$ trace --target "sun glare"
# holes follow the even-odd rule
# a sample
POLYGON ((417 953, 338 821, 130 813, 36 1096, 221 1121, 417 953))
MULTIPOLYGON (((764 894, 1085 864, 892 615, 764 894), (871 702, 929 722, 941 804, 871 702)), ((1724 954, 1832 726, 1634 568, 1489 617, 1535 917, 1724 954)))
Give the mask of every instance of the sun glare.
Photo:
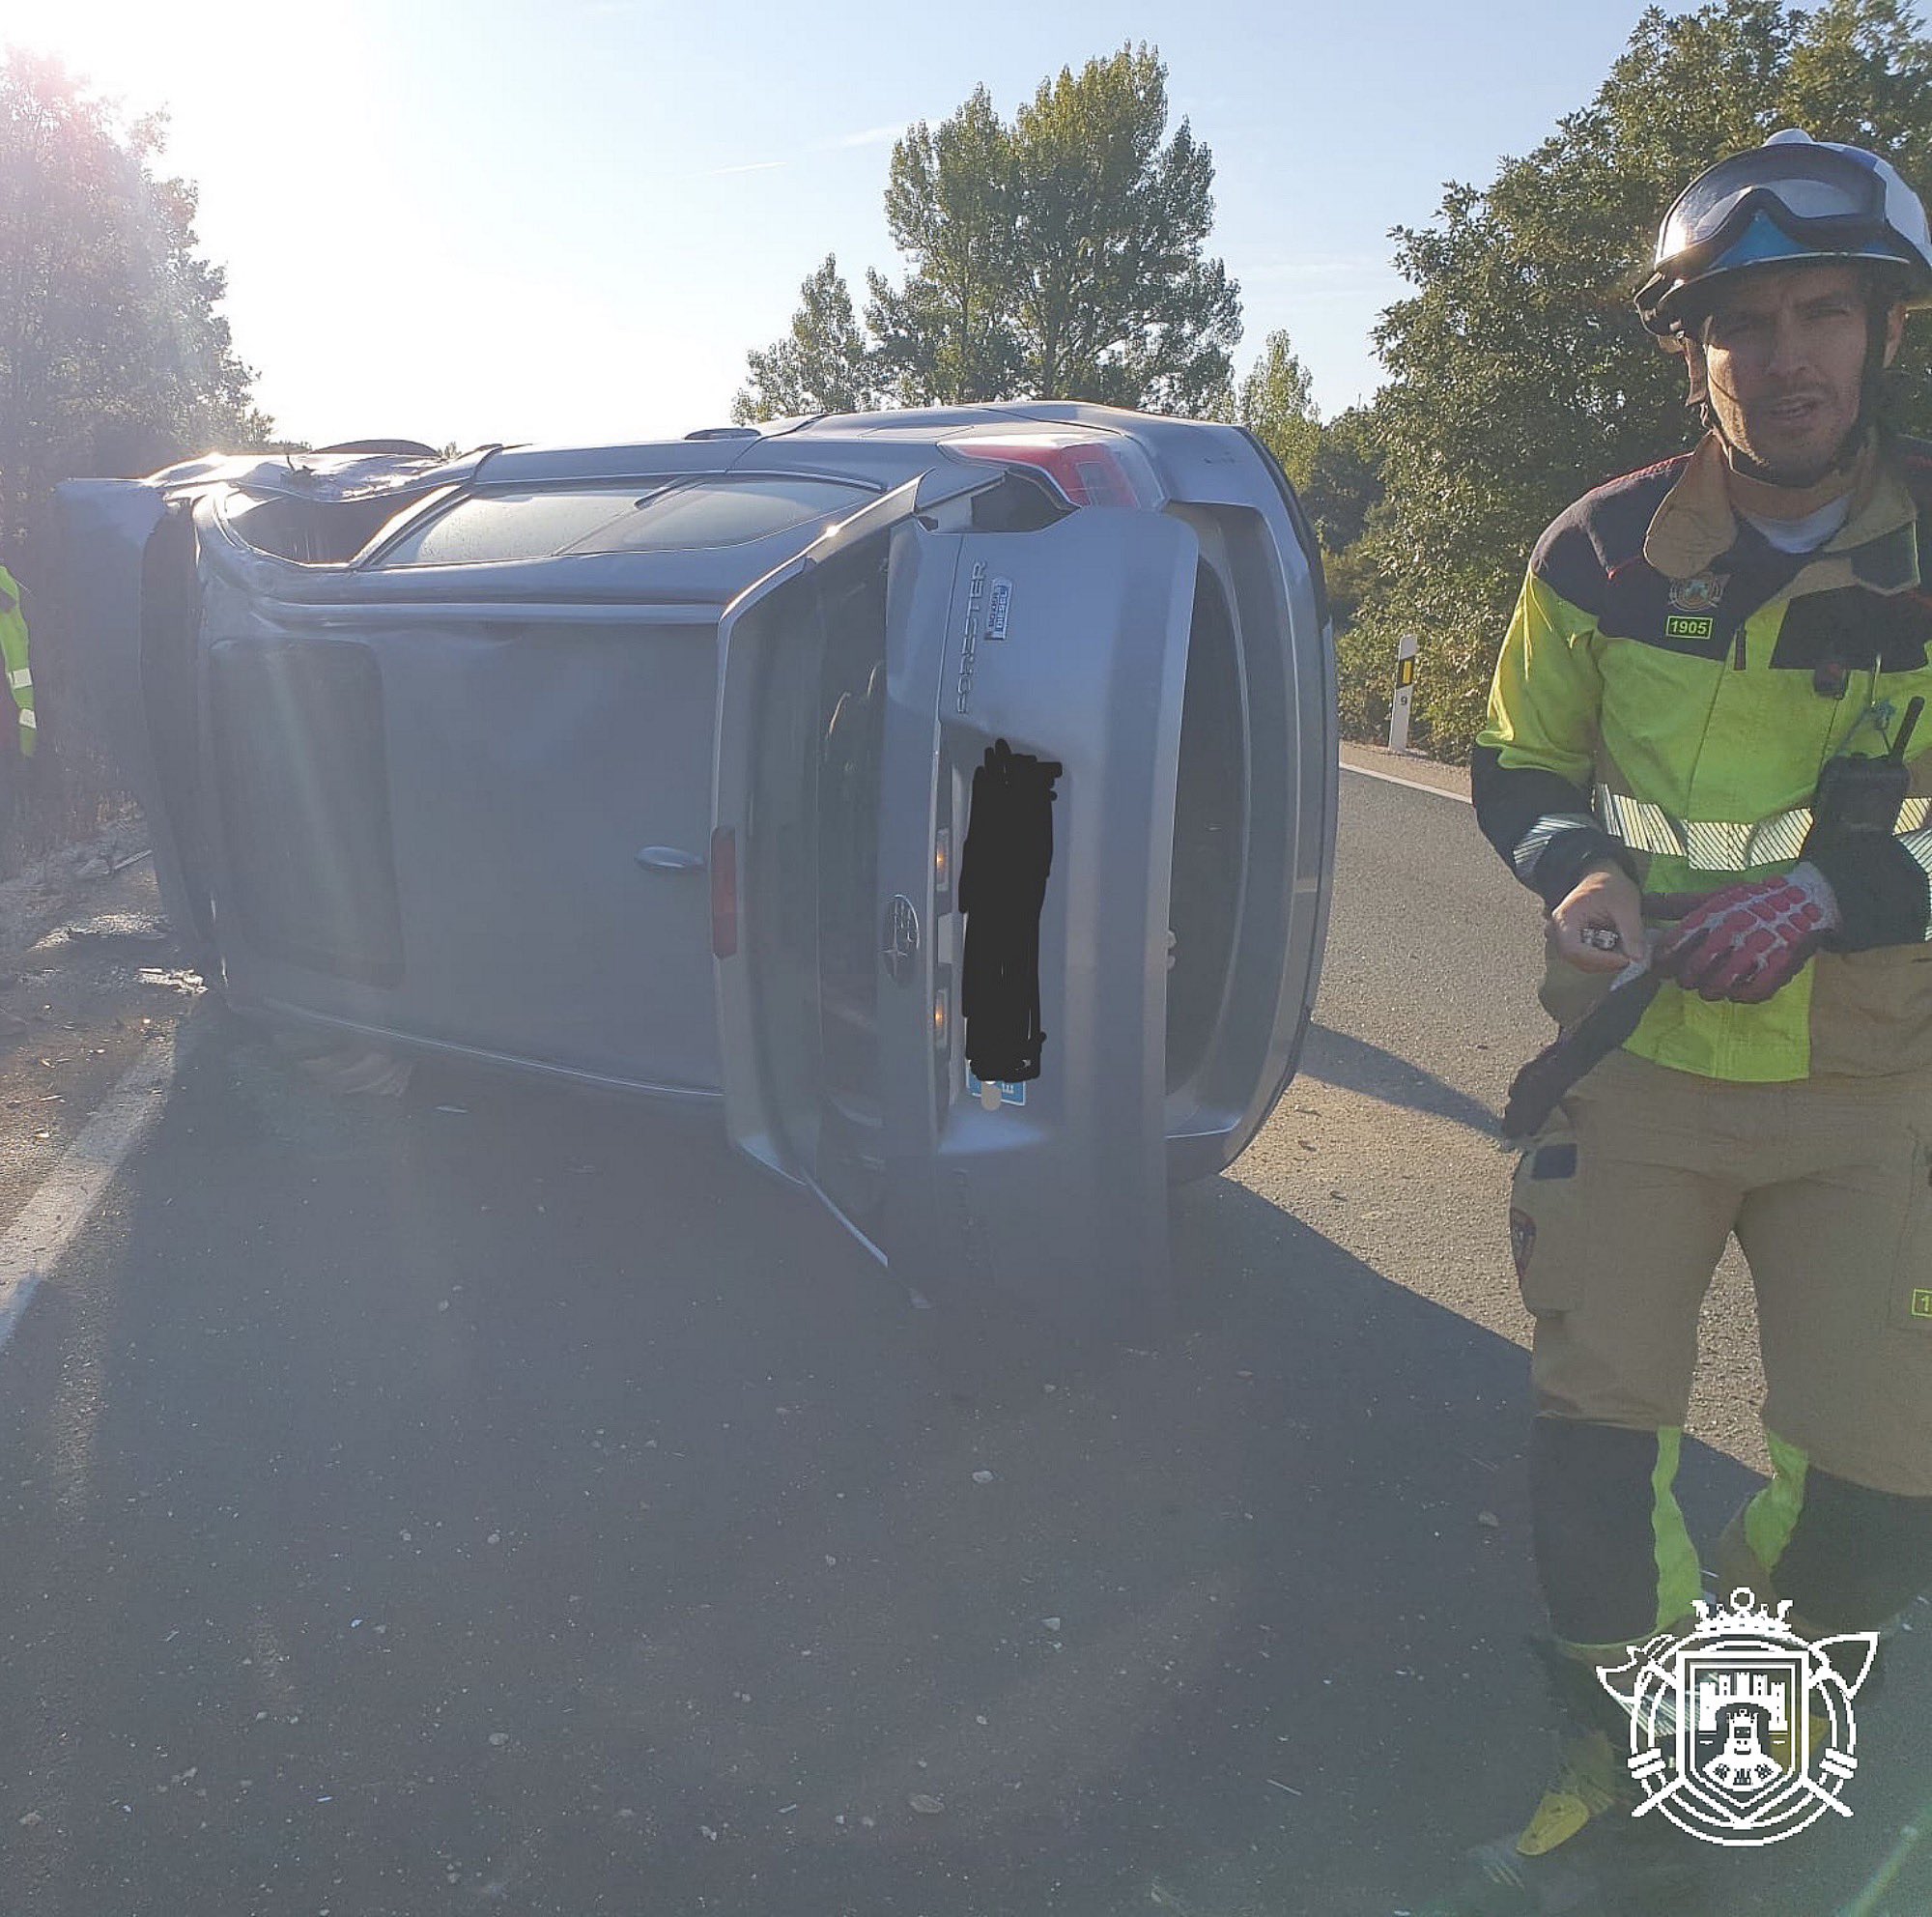
POLYGON ((128 117, 165 109, 171 120, 169 154, 185 170, 226 132, 298 120, 320 111, 355 112, 355 89, 346 86, 367 47, 358 10, 345 4, 325 10, 273 0, 254 0, 222 27, 219 15, 187 14, 142 0, 65 0, 59 7, 0 0, 0 43, 53 56, 96 93, 118 100, 128 117))

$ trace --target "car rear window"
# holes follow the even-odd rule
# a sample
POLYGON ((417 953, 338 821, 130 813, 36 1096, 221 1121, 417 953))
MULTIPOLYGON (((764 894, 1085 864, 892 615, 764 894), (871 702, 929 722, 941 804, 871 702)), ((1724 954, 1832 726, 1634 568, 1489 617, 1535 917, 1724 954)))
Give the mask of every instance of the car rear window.
POLYGON ((743 544, 819 519, 850 513, 870 499, 869 490, 857 484, 810 477, 753 477, 589 488, 527 490, 473 494, 405 535, 384 553, 380 563, 386 566, 474 564, 589 555, 703 549, 743 544))

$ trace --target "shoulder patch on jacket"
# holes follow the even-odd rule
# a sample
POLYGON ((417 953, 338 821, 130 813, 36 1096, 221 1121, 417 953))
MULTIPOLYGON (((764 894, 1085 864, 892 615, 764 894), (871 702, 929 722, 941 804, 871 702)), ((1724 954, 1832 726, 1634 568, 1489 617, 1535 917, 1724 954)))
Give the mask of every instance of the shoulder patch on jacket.
POLYGON ((1548 527, 1532 554, 1530 569, 1563 598, 1591 616, 1602 616, 1609 583, 1625 566, 1641 560, 1644 539, 1658 507, 1691 457, 1685 453, 1607 481, 1588 492, 1548 527))

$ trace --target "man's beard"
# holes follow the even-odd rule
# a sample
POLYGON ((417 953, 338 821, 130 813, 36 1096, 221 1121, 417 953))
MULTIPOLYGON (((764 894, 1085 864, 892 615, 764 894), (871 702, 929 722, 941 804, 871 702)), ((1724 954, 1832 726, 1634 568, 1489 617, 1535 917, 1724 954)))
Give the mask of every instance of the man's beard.
POLYGON ((1747 476, 1791 491, 1805 491, 1820 484, 1833 473, 1849 464, 1856 441, 1855 433, 1849 444, 1845 443, 1826 456, 1815 458, 1801 465, 1769 462, 1753 454, 1745 446, 1732 446, 1733 463, 1747 476))
POLYGON ((1803 492, 1818 486, 1836 473, 1850 471, 1866 439, 1868 413, 1862 403, 1845 432, 1828 448, 1802 460, 1768 457, 1756 448, 1747 431, 1733 431, 1714 400, 1707 396, 1704 409, 1707 423, 1719 434, 1733 468, 1750 479, 1784 490, 1803 492))

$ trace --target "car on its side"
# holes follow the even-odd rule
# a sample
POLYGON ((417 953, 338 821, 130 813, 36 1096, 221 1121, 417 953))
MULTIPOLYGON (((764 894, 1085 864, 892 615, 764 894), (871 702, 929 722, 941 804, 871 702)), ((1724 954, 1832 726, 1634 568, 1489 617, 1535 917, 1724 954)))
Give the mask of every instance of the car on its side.
POLYGON ((1273 459, 1239 428, 1069 404, 1019 403, 800 419, 639 445, 486 448, 452 461, 405 442, 188 463, 141 481, 77 481, 63 489, 78 671, 106 707, 152 828, 164 904, 235 1008, 288 1026, 609 1090, 720 1118, 742 1150, 806 1187, 913 1285, 1019 1291, 1076 1324, 1123 1327, 1165 1293, 1167 1187, 1221 1170, 1248 1144, 1293 1073, 1313 1004, 1327 913, 1337 783, 1333 646, 1313 534, 1273 459))

